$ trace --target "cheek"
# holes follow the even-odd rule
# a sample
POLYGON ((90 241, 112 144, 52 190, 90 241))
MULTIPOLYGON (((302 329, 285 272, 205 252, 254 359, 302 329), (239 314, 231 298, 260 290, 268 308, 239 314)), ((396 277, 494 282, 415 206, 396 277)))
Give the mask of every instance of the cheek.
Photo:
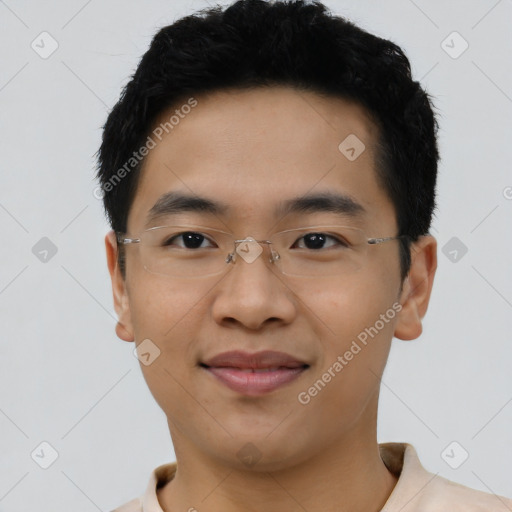
POLYGON ((149 364, 140 364, 144 378, 152 395, 161 408, 173 418, 191 400, 185 390, 191 387, 189 381, 191 373, 195 370, 197 346, 195 334, 198 316, 205 317, 205 292, 200 293, 191 285, 149 275, 143 275, 132 285, 130 307, 136 342, 138 344, 149 338, 156 348, 157 357, 149 364))
POLYGON ((196 316, 203 306, 203 299, 206 294, 204 290, 202 294, 194 284, 168 279, 146 273, 134 282, 130 294, 130 311, 135 333, 136 341, 148 338, 164 341, 178 337, 182 338, 192 322, 192 317, 196 316))
MULTIPOLYGON (((207 314, 206 299, 208 288, 198 291, 198 287, 193 284, 168 280, 150 275, 143 275, 139 281, 133 283, 130 298, 130 308, 135 338, 137 345, 148 339, 158 347, 154 349, 158 355, 150 365, 140 364, 145 378, 158 403, 166 396, 174 394, 171 390, 175 382, 173 378, 180 382, 185 382, 196 365, 198 318, 205 318, 207 314), (159 395, 161 389, 165 390, 160 398, 159 395)), ((179 394, 178 387, 175 391, 179 394)))
POLYGON ((310 299, 307 304, 316 316, 312 316, 312 321, 316 326, 318 339, 322 340, 322 355, 316 377, 321 377, 326 371, 337 375, 331 380, 338 383, 329 387, 346 408, 348 402, 363 403, 365 395, 369 395, 378 384, 378 380, 384 369, 389 352, 397 315, 396 282, 377 278, 374 273, 371 278, 351 279, 339 280, 339 287, 332 281, 328 289, 319 287, 311 290, 310 299))
POLYGON ((329 330, 325 337, 331 341, 325 344, 325 352, 327 359, 324 364, 330 364, 339 356, 344 356, 351 366, 371 366, 375 365, 376 371, 380 368, 380 362, 386 359, 394 330, 396 312, 393 308, 393 303, 389 297, 378 297, 374 296, 365 300, 351 299, 332 301, 333 306, 330 317, 325 320, 329 330))
POLYGON ((377 399, 380 382, 389 353, 393 331, 395 311, 384 301, 354 303, 350 300, 342 301, 338 300, 331 317, 330 326, 331 332, 325 334, 322 343, 323 357, 308 385, 311 392, 305 390, 311 396, 317 394, 310 405, 315 410, 313 422, 318 422, 323 425, 326 437, 335 436, 339 429, 348 429, 372 408, 368 405, 377 399), (386 321, 379 316, 389 311, 386 321))
MULTIPOLYGON (((398 277, 384 271, 381 276, 376 273, 368 272, 341 278, 333 278, 327 283, 309 283, 307 288, 297 291, 301 296, 310 313, 312 322, 318 325, 320 338, 333 338, 338 341, 336 345, 343 340, 348 341, 350 337, 355 337, 366 328, 374 325, 387 310, 391 308, 398 297, 398 277)), ((379 331, 392 332, 391 320, 395 317, 392 310, 384 326, 379 325, 379 331)))

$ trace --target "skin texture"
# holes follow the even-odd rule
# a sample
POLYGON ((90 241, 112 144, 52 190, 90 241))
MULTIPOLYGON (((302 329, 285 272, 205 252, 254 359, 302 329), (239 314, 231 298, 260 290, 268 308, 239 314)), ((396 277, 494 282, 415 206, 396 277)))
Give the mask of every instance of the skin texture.
MULTIPOLYGON (((385 366, 393 336, 408 341, 421 335, 421 320, 427 308, 436 267, 436 240, 428 235, 413 245, 411 270, 401 289, 398 242, 394 241, 370 247, 364 268, 350 275, 317 279, 282 276, 260 257, 251 265, 240 260, 222 275, 192 280, 168 278, 149 273, 141 265, 137 246, 126 246, 127 273, 124 281, 116 264, 116 242, 111 231, 105 238, 108 264, 112 280, 115 309, 120 319, 115 332, 123 341, 139 343, 149 337, 162 352, 150 366, 140 365, 149 388, 166 415, 178 463, 176 478, 157 493, 164 512, 194 508, 211 512, 303 510, 376 511, 381 509, 397 482, 381 461, 375 432, 380 379, 385 366), (261 397, 247 397, 232 391, 198 366, 198 362, 221 352, 238 349, 253 352, 270 349, 286 352, 310 364, 310 368, 294 381, 261 397), (372 325, 398 301, 403 309, 306 405, 299 403, 297 394, 308 389, 351 345, 361 331, 372 325), (244 463, 236 453, 250 442, 261 457, 252 467, 244 463)), ((289 220, 274 217, 274 208, 280 201, 313 192, 335 191, 349 195, 364 206, 366 212, 356 223, 370 236, 396 236, 397 225, 393 206, 379 182, 374 167, 374 149, 378 131, 361 107, 349 102, 283 87, 242 91, 224 91, 196 97, 199 105, 148 154, 128 220, 128 234, 137 235, 143 228, 147 212, 162 194, 172 190, 204 196, 227 203, 231 209, 221 217, 187 212, 179 219, 232 232, 241 237, 266 238, 271 228, 287 229, 289 220), (355 161, 349 161, 337 147, 350 134, 356 134, 367 148, 355 161)), ((333 213, 304 214, 293 226, 340 223, 333 213)))

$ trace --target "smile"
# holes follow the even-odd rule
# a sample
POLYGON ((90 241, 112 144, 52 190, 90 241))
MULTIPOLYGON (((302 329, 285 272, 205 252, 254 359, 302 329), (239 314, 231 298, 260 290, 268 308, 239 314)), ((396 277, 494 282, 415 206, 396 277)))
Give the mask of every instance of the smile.
POLYGON ((250 396, 259 396, 275 390, 297 379, 309 366, 306 365, 294 368, 283 367, 271 368, 262 368, 256 369, 252 368, 212 367, 203 366, 204 369, 223 384, 232 390, 239 393, 250 396))

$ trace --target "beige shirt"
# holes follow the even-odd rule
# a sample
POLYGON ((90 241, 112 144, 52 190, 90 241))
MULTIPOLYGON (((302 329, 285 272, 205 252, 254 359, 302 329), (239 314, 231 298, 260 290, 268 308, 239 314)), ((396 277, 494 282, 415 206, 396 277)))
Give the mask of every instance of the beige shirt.
MULTIPOLYGON (((424 469, 413 446, 406 443, 384 443, 379 445, 381 457, 386 466, 394 475, 398 477, 398 481, 381 512, 512 512, 512 500, 504 497, 475 490, 433 474, 424 469)), ((156 489, 161 487, 173 478, 176 470, 176 462, 157 467, 151 474, 145 494, 123 505, 111 512, 163 512, 157 498, 156 489)))

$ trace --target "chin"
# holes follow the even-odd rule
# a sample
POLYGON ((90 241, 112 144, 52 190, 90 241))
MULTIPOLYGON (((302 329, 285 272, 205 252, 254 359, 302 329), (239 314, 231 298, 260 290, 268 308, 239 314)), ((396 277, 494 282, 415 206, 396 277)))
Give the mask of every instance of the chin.
POLYGON ((292 433, 277 435, 268 435, 269 429, 252 436, 245 433, 237 436, 236 432, 232 432, 233 437, 228 440, 224 445, 218 444, 216 448, 222 448, 209 454, 213 457, 222 460, 225 465, 238 471, 243 470, 254 472, 272 472, 284 470, 304 463, 309 457, 307 450, 301 450, 297 443, 291 443, 292 433))

